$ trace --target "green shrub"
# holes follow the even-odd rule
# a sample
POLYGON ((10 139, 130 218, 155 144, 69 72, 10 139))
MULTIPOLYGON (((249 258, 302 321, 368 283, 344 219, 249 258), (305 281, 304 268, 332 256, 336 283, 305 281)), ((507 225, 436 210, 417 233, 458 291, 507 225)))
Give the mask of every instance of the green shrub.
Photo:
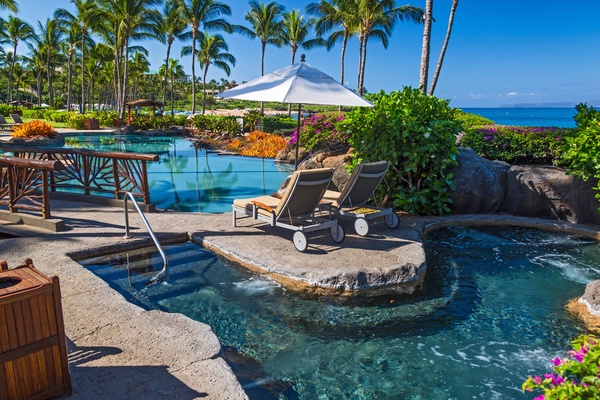
POLYGON ((283 130, 292 130, 297 128, 297 120, 291 118, 286 115, 276 115, 274 116, 264 116, 262 119, 262 129, 264 132, 273 133, 279 132, 283 130))
POLYGON ((68 119, 69 114, 66 112, 50 112, 46 118, 48 120, 60 123, 66 123, 68 119))
POLYGON ((407 212, 422 214, 443 214, 449 212, 450 191, 454 189, 452 182, 452 174, 447 171, 456 165, 456 156, 455 135, 460 131, 460 124, 454 118, 454 112, 448 105, 449 101, 422 94, 419 90, 407 87, 401 92, 396 91, 389 94, 382 92, 366 97, 376 106, 372 108, 356 108, 347 114, 342 124, 349 137, 349 141, 355 152, 352 164, 383 160, 391 161, 391 165, 383 185, 379 185, 385 200, 394 199, 394 205, 407 212))
POLYGON ((471 148, 484 158, 503 161, 513 164, 557 164, 561 156, 565 143, 564 137, 571 135, 572 129, 551 127, 529 127, 494 125, 489 125, 467 129, 461 142, 462 146, 471 148))
POLYGON ((460 109, 455 109, 455 119, 460 122, 463 129, 470 129, 481 126, 486 125, 493 125, 494 121, 479 115, 465 112, 460 109))
POLYGON ((7 104, 4 103, 0 104, 0 114, 5 116, 9 115, 12 111, 13 110, 12 106, 11 106, 7 104))
POLYGON ((84 120, 88 118, 86 115, 77 113, 69 113, 69 115, 66 122, 68 127, 75 129, 83 129, 84 127, 84 120))
POLYGON ((600 200, 600 110, 595 109, 584 104, 579 104, 575 107, 578 113, 574 116, 577 126, 572 135, 566 138, 567 145, 563 157, 563 162, 566 167, 569 174, 577 175, 586 180, 592 177, 599 180, 594 188, 598 192, 595 197, 600 200))
POLYGON ((192 117, 189 124, 199 131, 207 131, 211 130, 214 123, 215 116, 209 115, 197 114, 192 117))
POLYGON ((245 112, 244 117, 244 130, 247 131, 253 131, 257 122, 257 120, 261 118, 261 114, 259 109, 250 109, 245 112))
MULTIPOLYGON (((346 133, 340 130, 339 126, 344 119, 344 115, 339 112, 327 112, 316 114, 304 119, 301 128, 301 139, 300 144, 310 152, 314 152, 320 150, 339 150, 348 148, 348 137, 346 133)), ((291 144, 295 143, 295 139, 296 135, 294 133, 291 144)))

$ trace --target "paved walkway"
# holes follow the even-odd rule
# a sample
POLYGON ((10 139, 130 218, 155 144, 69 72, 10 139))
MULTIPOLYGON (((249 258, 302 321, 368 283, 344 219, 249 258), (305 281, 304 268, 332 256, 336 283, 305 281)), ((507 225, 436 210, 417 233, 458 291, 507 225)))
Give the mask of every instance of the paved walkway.
MULTIPOLYGON (((0 225, 0 231, 18 234, 22 237, 0 240, 0 257, 8 260, 10 266, 19 265, 28 256, 43 273, 60 276, 64 315, 75 399, 103 398, 130 399, 179 398, 243 399, 247 396, 221 355, 221 347, 210 327, 181 315, 144 310, 128 302, 100 279, 74 261, 69 255, 84 255, 107 246, 120 246, 148 237, 138 216, 130 212, 133 239, 124 239, 123 210, 73 202, 52 200, 53 217, 64 219, 68 231, 52 233, 6 224, 0 225)), ((176 234, 194 238, 198 241, 290 285, 303 289, 323 285, 330 290, 339 290, 345 285, 378 285, 391 276, 396 278, 417 271, 424 272, 425 260, 420 238, 430 229, 449 224, 514 224, 563 231, 573 231, 583 235, 600 238, 597 227, 577 226, 558 222, 499 216, 454 216, 443 218, 401 218, 401 226, 392 232, 382 224, 373 227, 370 238, 357 237, 347 225, 348 235, 343 244, 337 246, 329 236, 310 238, 308 252, 298 253, 291 242, 291 232, 271 229, 250 221, 242 222, 240 227, 232 228, 231 213, 214 214, 161 212, 146 215, 150 223, 161 239, 176 234)))

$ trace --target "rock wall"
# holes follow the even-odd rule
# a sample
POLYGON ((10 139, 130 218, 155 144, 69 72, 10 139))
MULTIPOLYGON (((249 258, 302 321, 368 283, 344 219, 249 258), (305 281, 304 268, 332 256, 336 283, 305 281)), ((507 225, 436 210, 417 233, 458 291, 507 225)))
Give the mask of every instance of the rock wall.
POLYGON ((451 207, 452 211, 459 214, 476 213, 503 213, 520 216, 555 219, 572 223, 593 224, 600 224, 600 213, 596 212, 600 205, 592 188, 597 184, 593 178, 585 181, 576 176, 566 174, 563 170, 553 167, 527 166, 511 166, 505 162, 490 161, 478 156, 472 149, 460 148, 458 158, 459 165, 454 169, 454 181, 456 188, 452 196, 453 203, 451 207))

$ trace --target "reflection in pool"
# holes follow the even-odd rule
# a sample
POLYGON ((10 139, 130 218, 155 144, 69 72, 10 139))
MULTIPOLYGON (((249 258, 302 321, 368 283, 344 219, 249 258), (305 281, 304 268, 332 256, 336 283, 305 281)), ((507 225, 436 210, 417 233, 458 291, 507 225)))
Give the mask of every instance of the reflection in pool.
POLYGON ((225 355, 251 399, 530 399, 532 394, 523 395, 519 386, 528 375, 550 371, 549 359, 564 355, 570 340, 583 331, 583 327, 565 312, 564 303, 582 293, 586 282, 600 278, 600 245, 595 241, 535 230, 516 228, 468 228, 452 227, 431 232, 426 239, 427 271, 422 292, 414 296, 386 296, 368 300, 313 297, 291 293, 269 279, 242 269, 191 243, 167 248, 171 267, 169 282, 146 285, 152 275, 147 268, 149 259, 157 272, 163 266, 157 254, 129 255, 130 273, 122 267, 128 258, 123 255, 90 262, 88 267, 131 300, 147 308, 182 313, 210 325, 225 348, 225 355))
POLYGON ((189 140, 179 137, 98 135, 71 136, 66 138, 66 147, 73 147, 104 151, 114 151, 156 154, 160 156, 160 161, 148 163, 148 175, 151 201, 159 208, 185 212, 207 212, 211 213, 230 212, 234 198, 252 197, 275 192, 293 167, 286 164, 276 164, 273 159, 266 159, 228 155, 221 155, 208 150, 195 148, 189 140))

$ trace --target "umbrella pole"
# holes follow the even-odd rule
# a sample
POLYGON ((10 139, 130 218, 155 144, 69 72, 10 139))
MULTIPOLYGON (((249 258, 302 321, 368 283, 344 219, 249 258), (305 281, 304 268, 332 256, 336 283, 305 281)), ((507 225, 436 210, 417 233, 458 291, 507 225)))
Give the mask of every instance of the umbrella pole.
POLYGON ((298 170, 298 164, 300 137, 301 114, 301 109, 302 107, 300 102, 298 105, 297 126, 297 136, 295 154, 295 170, 298 170))

